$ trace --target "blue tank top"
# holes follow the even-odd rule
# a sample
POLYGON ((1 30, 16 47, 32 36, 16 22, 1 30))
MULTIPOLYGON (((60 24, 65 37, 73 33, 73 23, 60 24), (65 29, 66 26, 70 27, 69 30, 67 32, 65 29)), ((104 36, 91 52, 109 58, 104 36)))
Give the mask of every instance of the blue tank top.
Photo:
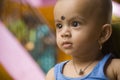
POLYGON ((94 68, 89 74, 84 76, 85 77, 80 77, 74 78, 66 77, 66 76, 62 74, 62 72, 64 65, 69 61, 62 62, 58 64, 55 65, 54 70, 55 80, 109 80, 105 75, 104 71, 104 67, 108 59, 110 58, 111 54, 108 54, 104 56, 97 64, 94 68))

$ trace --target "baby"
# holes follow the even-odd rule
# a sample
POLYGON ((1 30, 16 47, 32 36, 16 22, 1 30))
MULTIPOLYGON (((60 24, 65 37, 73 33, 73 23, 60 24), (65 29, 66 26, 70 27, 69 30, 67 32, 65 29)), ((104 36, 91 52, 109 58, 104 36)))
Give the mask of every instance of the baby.
POLYGON ((56 28, 56 38, 58 47, 64 52, 72 57, 72 60, 65 61, 58 64, 53 68, 50 70, 46 76, 46 80, 120 80, 120 69, 119 64, 120 66, 120 60, 118 59, 114 59, 111 53, 108 53, 102 52, 102 46, 110 37, 112 33, 111 23, 112 9, 112 4, 111 0, 58 0, 56 4, 54 9, 54 13, 56 28))

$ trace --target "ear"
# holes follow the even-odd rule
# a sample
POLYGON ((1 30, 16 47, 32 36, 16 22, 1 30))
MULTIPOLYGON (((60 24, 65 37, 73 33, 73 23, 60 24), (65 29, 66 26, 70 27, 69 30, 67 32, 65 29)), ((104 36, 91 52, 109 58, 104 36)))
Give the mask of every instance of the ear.
POLYGON ((100 36, 98 42, 99 40, 99 44, 102 44, 106 42, 110 37, 112 33, 112 29, 111 24, 106 24, 102 26, 100 36))

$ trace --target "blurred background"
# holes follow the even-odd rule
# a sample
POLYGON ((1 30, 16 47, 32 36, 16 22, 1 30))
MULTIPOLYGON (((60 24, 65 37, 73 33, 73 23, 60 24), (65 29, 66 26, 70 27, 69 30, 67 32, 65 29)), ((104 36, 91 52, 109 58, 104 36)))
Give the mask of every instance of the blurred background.
MULTIPOLYGON (((54 23, 53 10, 56 0, 0 0, 0 80, 44 80, 46 74, 50 68, 52 68, 55 64, 64 60, 70 59, 70 57, 65 55, 64 53, 57 48, 55 40, 55 30, 54 23)), ((115 27, 120 28, 120 0, 113 0, 113 16, 112 21, 114 25, 115 22, 115 27)), ((120 44, 120 43, 116 43, 119 44, 120 44)))

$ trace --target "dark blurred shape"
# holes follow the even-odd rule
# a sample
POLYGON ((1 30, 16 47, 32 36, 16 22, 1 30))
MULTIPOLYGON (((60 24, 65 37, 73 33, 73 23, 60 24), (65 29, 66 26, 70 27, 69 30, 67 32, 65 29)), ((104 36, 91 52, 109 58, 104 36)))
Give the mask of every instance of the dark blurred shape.
POLYGON ((3 9, 3 7, 4 3, 3 5, 4 0, 0 0, 0 18, 1 20, 1 16, 3 9))
POLYGON ((103 44, 103 48, 102 51, 104 54, 111 53, 117 58, 120 58, 120 22, 117 22, 112 24, 112 30, 113 28, 112 33, 112 34, 109 40, 103 44))
POLYGON ((120 3, 120 0, 112 0, 117 2, 120 3))

